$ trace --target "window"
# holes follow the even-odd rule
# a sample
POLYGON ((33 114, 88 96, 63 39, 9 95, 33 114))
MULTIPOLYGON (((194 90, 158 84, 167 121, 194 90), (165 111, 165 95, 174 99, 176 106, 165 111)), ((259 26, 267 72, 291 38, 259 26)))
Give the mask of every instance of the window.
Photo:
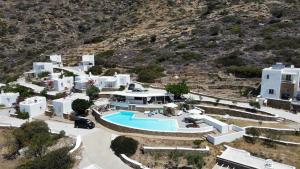
POLYGON ((270 75, 268 73, 266 77, 268 80, 270 77, 270 75))
POLYGON ((269 94, 274 94, 274 89, 269 89, 269 94))
POLYGON ((286 75, 286 79, 287 81, 291 81, 291 75, 286 75))

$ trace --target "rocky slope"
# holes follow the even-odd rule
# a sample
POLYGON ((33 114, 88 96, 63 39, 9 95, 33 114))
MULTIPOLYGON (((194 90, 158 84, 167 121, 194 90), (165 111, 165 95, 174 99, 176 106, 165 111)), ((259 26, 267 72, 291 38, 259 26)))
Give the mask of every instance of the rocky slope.
POLYGON ((163 65, 170 74, 177 74, 191 68, 193 72, 217 72, 233 65, 238 66, 252 65, 259 66, 266 66, 278 61, 300 66, 300 0, 282 0, 278 1, 256 0, 158 0, 154 1, 148 0, 127 0, 123 1, 115 0, 39 0, 31 1, 3 0, 0 5, 0 81, 11 80, 23 71, 31 67, 32 61, 45 60, 49 54, 59 51, 64 57, 67 64, 76 64, 76 58, 85 53, 97 53, 96 62, 101 64, 114 62, 123 66, 134 66, 152 63, 163 65))

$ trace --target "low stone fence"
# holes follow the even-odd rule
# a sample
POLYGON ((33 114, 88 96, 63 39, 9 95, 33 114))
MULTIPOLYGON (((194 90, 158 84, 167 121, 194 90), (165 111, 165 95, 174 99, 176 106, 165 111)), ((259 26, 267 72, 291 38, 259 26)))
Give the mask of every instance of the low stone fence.
POLYGON ((250 107, 248 108, 234 104, 235 103, 230 104, 222 103, 218 103, 210 101, 199 101, 199 104, 203 103, 205 104, 209 104, 215 106, 222 106, 227 107, 231 109, 235 109, 248 112, 253 113, 265 115, 275 116, 273 114, 263 111, 259 109, 251 108, 250 107))
POLYGON ((280 100, 271 99, 267 99, 267 105, 274 108, 281 109, 290 110, 291 108, 291 103, 290 101, 280 100))
POLYGON ((209 153, 209 149, 210 150, 208 146, 207 146, 204 148, 194 148, 178 147, 154 147, 144 146, 143 145, 142 150, 144 153, 155 152, 171 152, 175 151, 180 152, 194 152, 205 153, 209 153))
POLYGON ((228 133, 219 135, 213 135, 209 134, 207 137, 207 140, 213 144, 216 145, 226 142, 231 142, 237 139, 242 138, 245 133, 245 129, 241 127, 233 125, 230 125, 231 130, 235 131, 233 132, 228 133))
MULTIPOLYGON (((257 137, 256 138, 263 140, 265 140, 280 144, 294 146, 300 146, 300 143, 287 141, 281 140, 276 140, 261 136, 257 137)), ((245 133, 244 137, 249 138, 254 138, 254 136, 246 134, 245 133)))
POLYGON ((201 108, 204 109, 207 114, 214 114, 225 115, 227 114, 231 116, 247 118, 252 119, 266 121, 274 121, 278 120, 278 117, 276 116, 264 115, 253 113, 248 112, 244 111, 227 108, 220 108, 212 106, 197 105, 201 108))
POLYGON ((292 135, 297 133, 298 131, 300 134, 300 129, 296 130, 297 129, 293 129, 277 128, 266 127, 254 126, 249 126, 245 127, 246 131, 247 131, 251 128, 255 128, 261 131, 265 131, 263 130, 274 133, 275 134, 288 135, 292 135))
POLYGON ((136 161, 131 159, 124 154, 121 154, 120 157, 121 160, 125 163, 131 167, 135 169, 151 169, 149 168, 146 166, 145 166, 142 164, 136 161))

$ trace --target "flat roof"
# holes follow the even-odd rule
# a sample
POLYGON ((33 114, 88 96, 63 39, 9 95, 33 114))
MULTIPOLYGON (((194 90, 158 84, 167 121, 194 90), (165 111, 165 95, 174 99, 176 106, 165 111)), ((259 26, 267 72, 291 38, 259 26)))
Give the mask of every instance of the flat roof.
POLYGON ((296 169, 296 167, 269 160, 271 159, 266 160, 262 158, 260 158, 253 156, 248 152, 244 150, 234 148, 227 146, 226 145, 227 149, 222 153, 222 155, 217 157, 240 164, 259 169, 264 169, 266 168, 266 164, 270 163, 272 167, 270 168, 275 169, 296 169))
POLYGON ((107 94, 116 95, 132 97, 149 97, 162 96, 166 96, 168 93, 164 90, 155 90, 149 89, 148 91, 140 92, 134 92, 126 90, 122 91, 104 92, 106 93, 102 92, 99 94, 107 94))

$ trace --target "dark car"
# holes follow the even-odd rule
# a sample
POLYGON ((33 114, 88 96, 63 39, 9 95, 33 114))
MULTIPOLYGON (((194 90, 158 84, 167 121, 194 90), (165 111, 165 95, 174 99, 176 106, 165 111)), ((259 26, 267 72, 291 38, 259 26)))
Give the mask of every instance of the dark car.
POLYGON ((95 126, 95 124, 91 121, 89 119, 79 118, 75 120, 74 125, 75 128, 80 128, 89 129, 93 129, 95 126))

